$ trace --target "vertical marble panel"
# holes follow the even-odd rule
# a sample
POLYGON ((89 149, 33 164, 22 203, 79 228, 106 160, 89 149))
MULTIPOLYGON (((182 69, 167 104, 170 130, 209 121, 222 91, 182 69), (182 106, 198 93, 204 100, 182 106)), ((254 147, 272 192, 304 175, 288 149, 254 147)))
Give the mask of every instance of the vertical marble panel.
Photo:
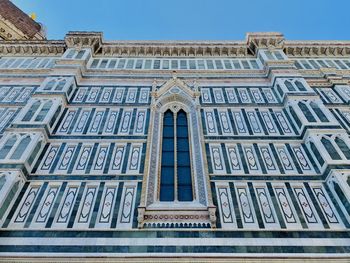
POLYGON ((123 100, 124 92, 124 88, 119 87, 115 89, 115 93, 113 98, 113 102, 116 103, 121 103, 123 100))
POLYGON ((128 88, 127 91, 126 101, 124 102, 129 103, 134 103, 136 102, 137 92, 138 89, 136 88, 128 88))
POLYGON ((97 173, 103 173, 103 169, 107 158, 109 147, 109 145, 102 145, 100 144, 96 153, 95 159, 93 163, 93 167, 92 172, 97 173))
POLYGON ((221 129, 222 129, 222 133, 226 135, 232 135, 232 129, 228 114, 226 110, 218 110, 218 114, 220 119, 221 129))
POLYGON ((292 134, 293 132, 291 128, 290 129, 290 125, 287 120, 282 111, 276 111, 274 112, 277 119, 282 129, 285 134, 292 134))
POLYGON ((94 87, 90 89, 87 96, 86 102, 88 103, 92 103, 96 102, 98 95, 100 91, 100 88, 96 87, 94 87))
POLYGON ((294 165, 292 164, 292 160, 287 150, 284 146, 279 146, 275 148, 277 152, 284 169, 287 172, 293 172, 294 170, 294 165))
POLYGON ((131 109, 126 109, 123 113, 119 129, 119 134, 129 134, 129 131, 131 123, 132 116, 133 110, 131 109))
POLYGON ((134 126, 134 134, 138 134, 143 135, 145 131, 144 132, 146 119, 147 110, 145 109, 139 109, 137 112, 136 116, 136 120, 134 126))
POLYGON ((262 127, 261 129, 260 124, 256 115, 254 111, 247 111, 247 115, 250 123, 251 125, 252 130, 254 134, 261 134, 262 132, 262 127))
POLYGON ((133 144, 130 151, 128 163, 127 169, 127 173, 139 174, 140 163, 142 151, 142 145, 134 144, 133 144))
POLYGON ((141 88, 140 91, 139 103, 148 103, 149 101, 149 95, 150 89, 148 88, 141 88))
POLYGON ((13 225, 15 227, 22 227, 27 219, 32 209, 32 207, 36 199, 39 192, 40 186, 41 185, 30 185, 27 190, 25 196, 22 200, 19 206, 19 208, 15 214, 13 225))
POLYGON ((213 91, 215 103, 225 103, 225 100, 223 95, 222 90, 221 88, 214 88, 212 89, 213 91))
POLYGON ((259 166, 257 157, 253 147, 251 146, 245 146, 243 147, 246 160, 247 164, 249 169, 251 173, 258 172, 260 172, 260 168, 259 166))
POLYGON ((337 212, 327 193, 321 184, 317 185, 318 184, 312 184, 311 187, 315 197, 328 223, 331 227, 337 228, 341 228, 344 226, 343 225, 337 212))
POLYGON ((323 228, 321 223, 316 213, 315 214, 315 209, 312 204, 312 201, 310 200, 306 191, 302 186, 293 186, 293 189, 297 200, 309 228, 313 228, 316 223, 316 226, 319 225, 319 228, 323 228))
POLYGON ((261 115, 268 133, 271 134, 275 134, 277 133, 277 129, 269 112, 267 111, 261 111, 261 115))
POLYGON ((123 192, 122 194, 121 203, 118 215, 118 219, 117 228, 122 229, 129 229, 132 227, 134 208, 135 210, 135 204, 137 184, 127 183, 124 186, 123 192))
POLYGON ((238 93, 241 99, 242 103, 251 103, 251 100, 248 93, 248 90, 244 88, 239 88, 238 91, 238 93))
POLYGON ((61 125, 58 130, 58 133, 67 133, 69 129, 69 128, 72 124, 77 111, 76 109, 69 109, 66 113, 66 115, 61 125))
POLYGON ((264 92, 262 93, 264 93, 268 103, 276 103, 278 102, 275 96, 270 88, 265 88, 261 90, 264 92))
POLYGON ((216 120, 215 119, 214 111, 210 110, 205 110, 204 112, 206 123, 206 125, 207 133, 211 135, 217 134, 216 120))
POLYGON ((201 88, 201 98, 203 103, 212 103, 212 101, 210 93, 209 88, 201 88))
POLYGON ((91 217, 93 210, 98 190, 98 186, 89 184, 85 189, 80 205, 77 215, 75 225, 73 226, 80 228, 87 228, 90 222, 91 217))
POLYGON ((226 147, 228 159, 230 164, 231 172, 231 173, 235 174, 239 174, 242 173, 242 164, 240 158, 239 152, 236 145, 227 145, 226 147))
POLYGON ((112 173, 121 173, 122 167, 123 161, 124 163, 125 150, 126 146, 124 145, 117 145, 115 148, 113 158, 111 162, 110 170, 114 172, 112 173))
POLYGON ((76 146, 67 146, 59 163, 59 165, 57 169, 58 170, 61 172, 63 171, 67 171, 68 168, 72 159, 76 146))
POLYGON ((57 154, 60 147, 59 145, 50 145, 50 146, 47 151, 47 153, 44 157, 42 163, 40 167, 40 170, 45 171, 49 171, 52 165, 54 160, 55 160, 57 154))
POLYGON ((77 173, 82 173, 86 170, 90 157, 93 147, 92 145, 84 145, 83 147, 82 145, 80 152, 76 161, 75 169, 77 173))
POLYGON ((222 173, 220 174, 226 173, 225 169, 224 168, 224 161, 222 156, 221 147, 220 145, 216 145, 212 144, 208 147, 210 147, 211 156, 213 171, 215 173, 222 173))
POLYGON ((235 218, 233 204, 231 199, 231 195, 230 190, 227 183, 224 184, 218 184, 217 183, 216 188, 218 199, 220 218, 222 228, 236 228, 235 218))
POLYGON ((106 185, 103 191, 100 204, 99 211, 97 215, 96 223, 95 227, 98 228, 110 228, 111 220, 112 222, 114 204, 115 204, 118 185, 117 183, 113 184, 106 185))
POLYGON ((79 103, 83 102, 85 96, 88 92, 88 88, 84 87, 80 87, 82 88, 79 88, 73 100, 73 102, 77 102, 79 103))
POLYGON ((75 203, 78 192, 79 187, 74 185, 69 185, 66 189, 62 199, 54 221, 53 223, 53 227, 66 227, 68 223, 71 214, 75 203))
POLYGON ((110 88, 104 88, 103 87, 102 92, 99 102, 102 103, 109 103, 110 99, 112 95, 112 90, 114 89, 110 88))
POLYGON ((283 186, 275 185, 277 186, 274 186, 275 195, 281 210, 283 218, 288 229, 289 228, 300 228, 296 214, 296 212, 290 199, 287 189, 283 186))
POLYGON ((226 88, 225 90, 227 97, 229 103, 236 103, 238 102, 237 97, 235 93, 235 92, 234 88, 226 88))
POLYGON ((104 113, 105 115, 105 110, 97 110, 95 113, 89 126, 89 133, 98 133, 100 128, 101 123, 103 119, 104 113))
POLYGON ((255 88, 251 88, 250 90, 252 95, 255 102, 256 103, 264 103, 264 100, 259 89, 255 88))
POLYGON ((248 133, 248 129, 247 131, 246 125, 241 112, 239 111, 240 112, 233 111, 232 113, 236 124, 238 133, 241 134, 246 134, 248 133))
POLYGON ((80 112, 80 115, 73 131, 73 133, 83 133, 84 129, 86 125, 91 112, 91 110, 87 109, 85 109, 80 112))
POLYGON ((43 227, 46 222, 47 222, 55 200, 58 193, 59 187, 58 185, 49 185, 49 187, 47 188, 45 193, 40 204, 39 203, 39 208, 35 217, 34 216, 35 220, 32 224, 33 227, 36 223, 43 227))
POLYGON ((113 134, 116 123, 118 116, 118 110, 113 110, 111 111, 110 111, 106 120, 106 122, 104 128, 104 133, 109 134, 113 134))

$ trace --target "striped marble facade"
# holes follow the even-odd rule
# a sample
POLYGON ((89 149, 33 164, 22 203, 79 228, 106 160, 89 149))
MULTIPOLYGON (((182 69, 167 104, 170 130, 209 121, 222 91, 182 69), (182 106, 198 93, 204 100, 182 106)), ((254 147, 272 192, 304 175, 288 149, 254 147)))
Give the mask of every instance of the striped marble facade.
MULTIPOLYGON (((344 259, 350 256, 350 42, 286 41, 280 33, 250 33, 245 41, 211 42, 104 42, 101 33, 85 32, 69 32, 64 41, 4 41, 0 43, 0 257, 201 257, 318 258, 344 259), (164 115, 169 110, 175 115, 181 111, 187 116, 190 166, 192 201, 169 201, 160 201, 161 180, 162 158, 164 115)), ((174 188, 181 192, 180 177, 176 169, 174 188)), ((181 156, 174 155, 175 168, 181 164, 181 156)))

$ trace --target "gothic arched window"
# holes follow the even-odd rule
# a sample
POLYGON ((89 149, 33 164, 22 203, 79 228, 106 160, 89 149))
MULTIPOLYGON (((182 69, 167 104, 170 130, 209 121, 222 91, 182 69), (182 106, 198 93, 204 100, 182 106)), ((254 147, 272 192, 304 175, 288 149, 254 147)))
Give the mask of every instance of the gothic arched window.
POLYGON ((295 89, 293 85, 289 80, 285 80, 285 82, 284 83, 289 91, 295 91, 295 89))
POLYGON ((6 142, 0 151, 0 159, 2 159, 6 158, 6 157, 12 148, 14 144, 15 144, 17 139, 15 135, 11 136, 9 139, 8 138, 6 142))
POLYGON ((62 90, 66 83, 66 80, 64 79, 60 81, 59 82, 57 86, 56 86, 55 90, 59 90, 58 91, 62 90))
POLYGON ((303 84, 299 81, 297 81, 299 80, 295 81, 295 85, 297 86, 300 91, 306 91, 306 89, 303 84))
POLYGON ((167 110, 164 114, 163 119, 162 159, 161 164, 160 191, 159 201, 193 201, 193 196, 191 172, 191 168, 189 144, 189 134, 188 129, 187 114, 182 110, 174 114, 171 110, 167 110))
POLYGON ((35 121, 43 121, 47 114, 53 104, 52 101, 47 101, 43 106, 38 114, 35 119, 35 121))
POLYGON ((313 142, 310 142, 310 145, 311 149, 320 165, 323 166, 324 162, 325 162, 317 148, 313 142))
POLYGON ((311 102, 310 105, 313 110, 321 121, 322 122, 329 122, 328 118, 326 116, 323 112, 315 102, 311 102))
POLYGON ((338 137, 335 140, 335 141, 337 145, 343 153, 348 160, 350 159, 350 150, 348 146, 344 141, 344 140, 338 137))
POLYGON ((299 102, 298 105, 301 110, 306 118, 309 122, 316 122, 316 120, 314 116, 312 114, 308 107, 303 102, 299 102))
POLYGON ((44 90, 51 90, 54 86, 56 82, 54 79, 53 79, 49 81, 44 88, 44 90))
POLYGON ((323 145, 332 159, 335 160, 340 160, 342 159, 338 152, 337 152, 336 148, 335 148, 330 140, 325 138, 326 137, 322 137, 321 141, 323 145))
POLYGON ((31 138, 28 136, 26 136, 26 137, 22 139, 13 153, 11 157, 11 159, 20 159, 25 150, 31 141, 31 138))
POLYGON ((39 107, 40 105, 40 101, 36 101, 30 108, 23 118, 22 121, 30 121, 35 113, 39 107))
POLYGON ((163 121, 163 130, 162 145, 161 170, 160 193, 160 201, 174 201, 174 189, 175 183, 174 185, 175 175, 175 163, 174 148, 175 150, 174 141, 174 117, 173 113, 169 110, 164 114, 163 121))

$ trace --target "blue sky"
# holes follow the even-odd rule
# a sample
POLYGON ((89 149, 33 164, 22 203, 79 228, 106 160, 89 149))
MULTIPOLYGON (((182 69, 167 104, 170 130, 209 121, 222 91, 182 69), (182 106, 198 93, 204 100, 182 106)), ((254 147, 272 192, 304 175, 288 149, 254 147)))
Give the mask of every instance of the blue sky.
POLYGON ((84 0, 14 0, 13 2, 27 13, 37 13, 37 20, 47 26, 48 39, 62 39, 68 31, 103 31, 105 39, 112 40, 244 40, 246 32, 269 31, 282 32, 287 39, 300 40, 350 40, 350 0, 198 0, 100 0, 96 1, 84 0))

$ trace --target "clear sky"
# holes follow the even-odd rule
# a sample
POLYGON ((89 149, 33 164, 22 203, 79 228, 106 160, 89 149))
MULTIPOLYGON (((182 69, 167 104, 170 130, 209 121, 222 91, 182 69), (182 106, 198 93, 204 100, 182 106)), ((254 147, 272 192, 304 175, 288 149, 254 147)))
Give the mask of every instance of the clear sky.
POLYGON ((103 31, 105 39, 110 40, 244 40, 246 32, 271 31, 282 32, 287 39, 300 40, 350 40, 350 0, 110 0, 86 1, 78 0, 14 0, 13 2, 27 13, 37 13, 37 21, 42 23, 46 26, 49 39, 62 39, 68 31, 103 31))

